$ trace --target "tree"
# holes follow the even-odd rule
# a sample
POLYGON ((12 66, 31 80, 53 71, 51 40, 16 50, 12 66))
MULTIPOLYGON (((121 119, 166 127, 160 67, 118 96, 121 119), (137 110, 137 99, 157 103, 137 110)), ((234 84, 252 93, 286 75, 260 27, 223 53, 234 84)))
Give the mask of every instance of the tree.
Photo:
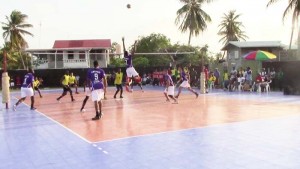
POLYGON ((1 63, 3 63, 3 58, 4 51, 6 51, 7 61, 7 68, 9 69, 13 69, 18 68, 19 63, 20 63, 18 59, 19 58, 18 56, 18 52, 16 52, 12 50, 11 49, 11 43, 7 42, 6 41, 3 47, 0 51, 0 55, 3 56, 0 58, 1 63))
POLYGON ((171 45, 170 41, 165 35, 152 33, 148 36, 144 37, 141 37, 138 41, 136 47, 136 52, 133 61, 136 66, 144 66, 144 64, 148 62, 143 59, 141 60, 144 62, 141 62, 140 58, 146 58, 148 61, 149 65, 156 66, 164 66, 168 65, 171 61, 170 57, 166 54, 156 55, 139 55, 136 53, 164 53, 167 48, 171 45), (135 59, 136 60, 137 59, 140 61, 136 63, 138 64, 139 63, 143 63, 143 65, 136 65, 135 59))
POLYGON ((28 24, 24 21, 27 19, 27 15, 26 14, 22 14, 20 11, 14 10, 11 14, 10 16, 6 16, 7 23, 2 22, 3 25, 2 28, 4 30, 3 35, 3 37, 5 41, 10 43, 10 49, 8 52, 8 53, 16 51, 18 51, 23 65, 23 68, 26 69, 25 62, 23 58, 21 50, 23 50, 28 47, 28 45, 24 37, 24 35, 29 35, 33 36, 34 35, 24 29, 29 28, 33 27, 32 26, 31 24, 28 24))
POLYGON ((241 27, 244 27, 242 23, 238 21, 240 14, 235 14, 236 11, 234 10, 228 12, 228 14, 224 14, 223 19, 220 25, 219 24, 220 29, 218 33, 218 35, 222 36, 222 38, 218 41, 221 42, 222 40, 223 44, 227 44, 230 41, 235 41, 246 40, 246 38, 248 38, 245 34, 245 32, 241 30, 241 27))
POLYGON ((177 43, 178 44, 172 45, 169 49, 168 47, 168 52, 171 53, 189 52, 196 52, 192 54, 177 54, 173 55, 173 60, 174 58, 175 63, 173 63, 174 67, 176 65, 186 65, 199 66, 200 62, 200 56, 201 58, 200 49, 201 49, 200 47, 196 47, 188 45, 181 45, 177 43))
POLYGON ((185 4, 177 11, 177 16, 175 22, 176 25, 180 24, 179 28, 183 33, 187 31, 189 31, 189 36, 188 45, 190 45, 191 37, 194 36, 198 36, 200 32, 203 32, 207 27, 206 21, 207 22, 211 22, 211 18, 210 17, 206 12, 201 9, 201 5, 206 2, 206 3, 210 3, 214 0, 180 0, 180 1, 185 4))
POLYGON ((149 64, 149 60, 147 58, 143 57, 138 57, 133 60, 135 66, 136 65, 138 67, 144 67, 151 66, 149 64))
MULTIPOLYGON (((281 19, 285 20, 284 19, 289 12, 292 12, 292 30, 290 40, 289 49, 291 49, 291 45, 294 31, 295 27, 294 27, 298 20, 300 9, 300 0, 289 0, 288 3, 288 5, 283 14, 283 18, 281 19)), ((274 3, 278 1, 279 0, 269 0, 268 5, 267 3, 267 7, 274 3)), ((299 38, 298 40, 298 46, 299 44, 299 38)), ((299 33, 300 35, 300 30, 299 33)))
POLYGON ((123 58, 112 57, 110 61, 110 66, 117 67, 125 67, 125 65, 126 67, 125 62, 123 58))

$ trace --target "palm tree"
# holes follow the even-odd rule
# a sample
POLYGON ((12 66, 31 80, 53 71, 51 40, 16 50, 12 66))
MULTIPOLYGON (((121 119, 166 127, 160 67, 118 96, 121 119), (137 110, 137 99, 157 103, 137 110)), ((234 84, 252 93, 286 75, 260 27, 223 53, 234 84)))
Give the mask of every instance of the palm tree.
POLYGON ((224 14, 223 19, 219 27, 221 27, 218 33, 218 35, 222 36, 222 38, 218 41, 221 42, 222 40, 223 44, 227 44, 230 41, 235 41, 246 40, 246 38, 248 38, 245 34, 245 32, 241 30, 241 26, 242 28, 243 26, 242 22, 239 22, 238 20, 240 16, 240 14, 235 14, 236 11, 234 10, 228 12, 228 14, 224 14))
POLYGON ((7 23, 2 22, 3 25, 2 28, 4 30, 3 35, 3 37, 5 41, 10 43, 10 51, 19 51, 19 52, 22 62, 24 69, 26 69, 26 68, 23 57, 22 58, 21 50, 23 50, 29 46, 23 36, 25 35, 29 35, 33 36, 34 35, 24 29, 29 28, 33 27, 31 26, 33 25, 25 23, 26 18, 27 20, 27 16, 26 14, 22 14, 20 11, 14 10, 11 14, 10 16, 6 16, 7 23))
MULTIPOLYGON (((292 12, 292 29, 291 36, 290 40, 289 49, 291 49, 291 45, 294 31, 294 27, 298 20, 300 9, 300 0, 289 0, 288 3, 288 5, 283 14, 283 18, 282 19, 284 20, 286 16, 289 12, 292 12)), ((274 3, 278 1, 279 0, 269 0, 269 3, 268 1, 267 7, 274 3)), ((298 39, 298 46, 299 44, 299 37, 298 39)))
POLYGON ((207 26, 206 22, 210 22, 211 20, 210 16, 204 11, 201 9, 201 5, 206 2, 208 3, 214 1, 212 0, 180 0, 180 1, 185 4, 177 11, 177 16, 175 21, 176 25, 180 24, 179 29, 183 32, 189 31, 189 36, 188 45, 190 45, 191 37, 194 36, 198 36, 200 32, 204 31, 207 27, 207 26))

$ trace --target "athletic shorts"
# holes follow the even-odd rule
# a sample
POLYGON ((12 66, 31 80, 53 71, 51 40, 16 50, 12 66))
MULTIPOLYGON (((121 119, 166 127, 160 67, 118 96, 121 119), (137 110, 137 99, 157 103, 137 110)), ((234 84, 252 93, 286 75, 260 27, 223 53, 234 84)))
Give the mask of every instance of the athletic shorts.
POLYGON ((188 81, 183 81, 180 85, 180 87, 187 88, 191 87, 188 81))
POLYGON ((74 83, 69 85, 71 87, 75 87, 77 85, 74 83))
POLYGON ((34 96, 34 93, 32 88, 21 87, 21 98, 27 97, 28 96, 29 97, 34 96))
POLYGON ((130 77, 135 76, 133 77, 138 76, 138 74, 134 67, 128 67, 126 70, 127 77, 130 77))
POLYGON ((104 90, 102 89, 96 89, 98 90, 93 90, 92 93, 91 91, 92 101, 101 101, 104 97, 104 90))
POLYGON ((174 96, 174 88, 175 90, 174 86, 169 86, 169 87, 165 89, 164 93, 166 93, 169 97, 169 95, 174 96))
POLYGON ((63 92, 69 92, 67 91, 71 92, 71 88, 67 85, 64 85, 63 88, 63 92))
POLYGON ((93 92, 88 88, 86 88, 85 93, 86 96, 90 97, 91 96, 91 92, 93 92))

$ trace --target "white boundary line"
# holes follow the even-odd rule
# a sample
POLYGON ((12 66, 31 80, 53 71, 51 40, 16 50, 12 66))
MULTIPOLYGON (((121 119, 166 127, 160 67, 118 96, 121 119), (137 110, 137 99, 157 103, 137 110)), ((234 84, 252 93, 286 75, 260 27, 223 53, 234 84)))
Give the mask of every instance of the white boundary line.
MULTIPOLYGON (((41 115, 45 117, 51 121, 57 124, 73 134, 80 138, 86 142, 90 144, 93 143, 89 141, 77 133, 76 133, 70 129, 66 127, 57 121, 42 113, 36 109, 37 110, 33 110, 35 111, 41 115)), ((24 102, 21 103, 23 104, 30 108, 31 107, 24 102)), ((11 96, 15 99, 18 100, 15 96, 11 96)))
POLYGON ((146 137, 158 135, 169 133, 173 133, 185 131, 199 129, 209 128, 214 127, 227 126, 239 124, 248 122, 263 121, 270 120, 274 120, 282 118, 290 118, 294 116, 300 116, 299 114, 290 114, 292 115, 282 116, 271 117, 269 118, 257 119, 242 121, 233 122, 218 124, 210 125, 199 127, 190 128, 177 130, 171 131, 158 132, 158 133, 145 134, 133 136, 126 137, 114 139, 109 140, 105 140, 96 142, 91 142, 94 144, 102 143, 107 142, 111 142, 115 141, 128 139, 140 137, 146 137))

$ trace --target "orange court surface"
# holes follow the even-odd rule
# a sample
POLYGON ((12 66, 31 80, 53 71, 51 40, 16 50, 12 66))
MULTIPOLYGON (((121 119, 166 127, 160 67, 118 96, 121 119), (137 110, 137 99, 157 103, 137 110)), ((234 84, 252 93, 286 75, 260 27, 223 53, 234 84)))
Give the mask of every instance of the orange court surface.
MULTIPOLYGON (((280 103, 280 101, 274 104, 274 99, 278 99, 278 93, 269 94, 265 93, 251 93, 247 92, 241 93, 234 93, 221 91, 205 94, 200 94, 198 98, 187 91, 182 93, 178 100, 180 104, 172 104, 172 101, 167 103, 163 93, 163 88, 150 86, 143 92, 137 89, 132 93, 123 91, 124 99, 114 99, 113 95, 115 91, 114 87, 109 88, 106 96, 108 100, 103 100, 103 107, 102 111, 104 114, 100 120, 92 122, 91 118, 95 116, 95 112, 93 103, 90 98, 85 106, 86 112, 81 113, 80 110, 85 95, 83 91, 78 94, 73 94, 76 101, 72 102, 69 94, 62 98, 60 104, 55 99, 62 93, 58 92, 54 92, 45 93, 43 98, 36 97, 36 104, 37 110, 90 142, 98 142, 136 136, 195 128, 219 124, 238 122, 250 120, 272 118, 282 116, 288 116, 294 114, 300 114, 300 106, 299 102, 295 103, 284 102, 280 103)), ((29 99, 25 102, 29 105, 29 99)))

